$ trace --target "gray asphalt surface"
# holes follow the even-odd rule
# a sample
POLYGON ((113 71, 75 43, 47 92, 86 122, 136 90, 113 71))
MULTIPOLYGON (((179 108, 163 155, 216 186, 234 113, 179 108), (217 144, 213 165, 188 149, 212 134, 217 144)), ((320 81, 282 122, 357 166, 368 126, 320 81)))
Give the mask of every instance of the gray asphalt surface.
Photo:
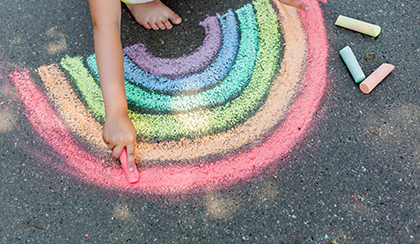
MULTIPOLYGON (((282 167, 226 189, 202 193, 172 196, 132 195, 98 188, 56 171, 62 161, 44 145, 25 120, 23 108, 3 76, 0 82, 0 180, 0 242, 5 243, 330 243, 420 243, 420 197, 419 193, 420 139, 420 8, 416 0, 332 0, 323 7, 330 51, 328 71, 330 82, 316 118, 318 122, 282 161, 282 167), (396 69, 369 95, 361 94, 337 52, 347 44, 351 47, 366 74, 370 74, 383 62, 394 64, 396 69), (333 26, 338 14, 349 16, 380 25, 383 32, 375 39, 359 33, 333 26)), ((65 54, 86 56, 93 53, 92 29, 87 1, 63 0, 21 1, 0 1, 0 40, 1 60, 8 65, 1 75, 19 64, 32 71, 42 65, 58 62, 65 54)), ((248 1, 199 2, 179 0, 166 3, 183 17, 184 23, 169 32, 146 31, 135 23, 127 9, 123 7, 122 37, 124 46, 136 43, 139 38, 147 42, 155 56, 176 57, 181 50, 196 50, 205 35, 197 25, 207 14, 222 13, 229 8, 236 9, 248 1)))

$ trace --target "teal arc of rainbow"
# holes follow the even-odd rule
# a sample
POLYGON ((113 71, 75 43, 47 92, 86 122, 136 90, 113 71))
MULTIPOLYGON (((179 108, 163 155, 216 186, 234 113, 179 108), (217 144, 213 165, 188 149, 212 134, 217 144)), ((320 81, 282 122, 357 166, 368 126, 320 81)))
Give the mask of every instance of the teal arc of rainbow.
MULTIPOLYGON (((148 92, 125 80, 127 99, 133 110, 152 111, 159 113, 169 113, 187 111, 200 108, 219 105, 225 103, 230 99, 236 98, 248 83, 254 67, 258 48, 258 41, 257 24, 254 15, 249 12, 254 10, 248 6, 236 11, 240 22, 241 38, 238 52, 236 54, 235 63, 229 69, 229 75, 223 79, 220 83, 210 89, 190 95, 185 95, 173 96, 152 92, 148 92)), ((98 73, 94 54, 87 59, 88 66, 98 82, 98 73)), ((224 42, 230 41, 230 38, 224 38, 224 42)), ((128 76, 132 77, 132 73, 128 76)), ((142 49, 144 45, 141 45, 142 49)))
MULTIPOLYGON (((130 116, 136 128, 139 135, 147 141, 166 140, 177 140, 184 137, 191 138, 211 134, 216 134, 220 132, 225 131, 236 124, 242 122, 256 110, 267 94, 270 86, 270 82, 276 71, 276 64, 279 51, 280 41, 276 17, 272 11, 271 15, 261 15, 258 23, 260 30, 259 39, 242 39, 248 43, 252 43, 259 46, 255 63, 248 63, 249 66, 253 66, 252 75, 250 71, 241 72, 241 67, 235 66, 224 80, 223 84, 234 81, 240 82, 234 84, 237 89, 236 94, 243 88, 240 96, 229 102, 213 109, 193 111, 183 116, 195 118, 206 118, 205 123, 192 123, 186 124, 187 119, 179 119, 180 116, 169 114, 144 114, 131 112, 130 116)), ((86 78, 83 75, 88 73, 83 66, 81 58, 63 58, 62 65, 75 80, 89 107, 101 122, 105 117, 103 105, 98 105, 98 102, 102 103, 101 98, 100 89, 98 85, 92 82, 92 77, 86 78), (91 99, 92 94, 96 94, 96 97, 91 99), (83 72, 84 74, 74 74, 77 72, 83 72), (89 80, 90 85, 85 83, 89 80)), ((255 19, 251 5, 247 5, 237 11, 243 23, 248 19, 255 19)), ((218 97, 225 96, 218 101, 222 102, 227 101, 234 90, 232 92, 224 93, 217 89, 212 92, 217 92, 218 97)), ((204 96, 202 101, 208 101, 207 94, 202 94, 204 96)), ((239 60, 238 64, 244 64, 243 60, 239 60)), ((255 46, 248 51, 256 50, 255 46)), ((243 45, 244 49, 250 45, 243 45)), ((138 76, 141 81, 144 77, 138 76)), ((128 89, 127 94, 132 94, 128 89)), ((228 11, 228 17, 232 13, 228 11)), ((194 104, 198 100, 193 100, 194 104)), ((234 26, 230 25, 230 27, 237 28, 234 26)), ((248 59, 244 61, 253 61, 248 59)), ((136 87, 138 91, 141 88, 136 87)), ((226 19, 231 22, 230 18, 226 19)), ((241 55, 239 58, 245 57, 241 55)))

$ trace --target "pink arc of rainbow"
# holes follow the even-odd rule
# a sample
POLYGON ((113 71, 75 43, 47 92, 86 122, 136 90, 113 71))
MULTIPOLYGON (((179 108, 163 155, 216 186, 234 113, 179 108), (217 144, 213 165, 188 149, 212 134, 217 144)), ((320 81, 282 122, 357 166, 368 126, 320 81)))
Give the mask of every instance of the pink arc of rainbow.
POLYGON ((323 95, 327 80, 326 72, 328 52, 327 38, 321 9, 316 1, 304 0, 312 9, 308 12, 299 12, 301 21, 307 33, 307 56, 306 68, 299 94, 285 118, 266 139, 263 144, 210 164, 197 164, 173 166, 158 166, 142 169, 140 173, 140 181, 132 185, 128 184, 121 169, 117 167, 105 167, 97 157, 88 153, 78 144, 54 110, 49 104, 48 99, 35 85, 28 70, 11 72, 10 76, 17 89, 21 100, 27 110, 27 117, 37 133, 60 155, 66 158, 66 169, 72 174, 80 176, 92 184, 121 191, 142 193, 161 194, 174 194, 195 191, 200 191, 203 187, 210 188, 215 188, 236 183, 240 180, 251 177, 255 171, 263 169, 282 157, 298 140, 311 123, 311 119, 318 108, 319 103, 323 95))

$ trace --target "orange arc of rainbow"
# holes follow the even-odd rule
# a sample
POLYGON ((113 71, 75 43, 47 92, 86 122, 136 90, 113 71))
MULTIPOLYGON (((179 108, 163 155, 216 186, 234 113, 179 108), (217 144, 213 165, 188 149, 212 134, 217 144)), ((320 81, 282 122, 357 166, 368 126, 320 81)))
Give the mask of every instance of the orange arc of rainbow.
POLYGON ((201 190, 200 186, 204 186, 208 189, 218 188, 225 185, 233 184, 254 174, 254 170, 260 170, 270 165, 283 155, 301 138, 302 134, 311 123, 320 101, 324 93, 325 86, 327 81, 326 72, 328 52, 328 44, 321 10, 316 1, 302 0, 311 7, 311 13, 299 12, 300 18, 307 34, 306 43, 307 47, 305 69, 302 79, 304 83, 299 88, 299 93, 281 123, 276 126, 270 134, 266 136, 264 143, 234 155, 221 159, 214 163, 176 166, 170 166, 163 167, 159 166, 142 169, 141 176, 142 180, 132 185, 127 184, 121 169, 117 167, 104 167, 93 153, 89 153, 75 142, 67 127, 57 115, 48 102, 45 95, 39 90, 31 79, 29 71, 25 69, 22 73, 16 70, 9 75, 16 87, 23 104, 27 110, 26 116, 40 136, 56 151, 67 158, 63 170, 72 170, 74 174, 90 183, 98 186, 131 192, 148 192, 152 194, 178 193, 201 190))

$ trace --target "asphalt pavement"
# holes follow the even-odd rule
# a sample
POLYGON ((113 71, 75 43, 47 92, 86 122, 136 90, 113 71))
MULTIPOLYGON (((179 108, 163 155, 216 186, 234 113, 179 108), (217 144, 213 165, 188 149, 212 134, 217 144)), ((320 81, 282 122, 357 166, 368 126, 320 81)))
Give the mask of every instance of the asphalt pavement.
MULTIPOLYGON (((321 4, 328 44, 328 52, 325 89, 311 123, 299 140, 266 169, 222 187, 203 187, 190 191, 167 193, 130 192, 89 183, 76 173, 72 174, 60 170, 68 159, 54 151, 55 145, 48 143, 37 131, 10 75, 16 70, 28 70, 41 93, 48 93, 37 73, 38 67, 60 62, 66 55, 87 57, 94 53, 92 30, 88 1, 62 0, 22 1, 0 1, 0 180, 0 242, 7 243, 420 243, 420 74, 420 7, 417 0, 331 0, 326 4, 321 4), (383 63, 396 65, 391 74, 368 95, 361 93, 339 55, 339 51, 347 45, 351 47, 364 72, 368 75, 383 63), (381 26, 382 32, 375 38, 333 25, 338 15, 348 16, 381 26)), ((154 56, 173 59, 198 50, 207 34, 198 24, 208 16, 225 13, 229 9, 236 10, 251 2, 246 0, 212 1, 198 1, 176 0, 165 3, 183 18, 183 23, 172 30, 157 32, 146 30, 137 24, 126 7, 122 5, 122 46, 134 45, 141 39, 154 56)), ((245 146, 245 151, 264 143, 262 139, 257 144, 245 146)), ((232 156, 218 154, 214 160, 232 156)), ((102 159, 108 159, 109 155, 101 155, 102 159)))

